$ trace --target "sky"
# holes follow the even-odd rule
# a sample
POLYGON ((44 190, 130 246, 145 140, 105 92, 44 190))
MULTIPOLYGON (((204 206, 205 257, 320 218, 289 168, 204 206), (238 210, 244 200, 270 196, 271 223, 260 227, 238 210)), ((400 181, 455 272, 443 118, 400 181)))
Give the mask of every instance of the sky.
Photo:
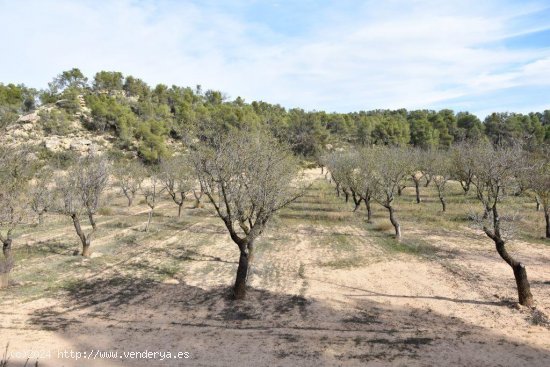
POLYGON ((456 111, 471 111, 481 118, 492 112, 526 112, 550 109, 550 0, 462 0, 458 1, 404 0, 367 1, 335 0, 256 1, 252 0, 213 1, 141 0, 0 0, 0 83, 20 83, 42 89, 61 71, 79 67, 90 79, 99 70, 119 71, 142 79, 151 85, 160 83, 220 90, 231 99, 241 96, 247 101, 260 100, 284 106, 332 112, 347 112, 385 108, 432 109, 452 108, 456 111))

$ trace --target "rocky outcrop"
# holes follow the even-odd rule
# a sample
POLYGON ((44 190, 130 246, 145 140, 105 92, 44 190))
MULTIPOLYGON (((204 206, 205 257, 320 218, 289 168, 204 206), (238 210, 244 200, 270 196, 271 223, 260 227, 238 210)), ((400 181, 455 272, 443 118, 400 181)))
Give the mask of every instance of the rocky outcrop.
POLYGON ((59 153, 65 151, 72 151, 82 155, 86 154, 91 150, 99 154, 112 148, 114 137, 107 133, 99 135, 88 130, 83 126, 82 122, 91 119, 84 99, 81 95, 79 98, 80 111, 76 112, 71 123, 70 133, 63 136, 55 135, 51 135, 45 132, 41 124, 40 111, 50 111, 57 108, 55 105, 48 105, 40 107, 37 111, 21 116, 12 124, 7 127, 4 134, 0 134, 0 144, 4 144, 10 146, 16 146, 25 145, 41 147, 52 153, 59 153))

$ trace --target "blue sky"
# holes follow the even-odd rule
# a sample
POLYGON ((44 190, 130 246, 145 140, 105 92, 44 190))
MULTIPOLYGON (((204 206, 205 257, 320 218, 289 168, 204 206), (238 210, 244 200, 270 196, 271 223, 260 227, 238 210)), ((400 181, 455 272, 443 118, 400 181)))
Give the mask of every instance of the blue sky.
POLYGON ((0 58, 0 83, 16 82, 42 88, 62 70, 78 67, 90 77, 98 70, 114 70, 140 77, 152 85, 159 83, 193 86, 222 90, 231 98, 242 97, 248 101, 262 100, 288 107, 344 112, 382 108, 450 108, 460 111, 468 110, 482 117, 493 111, 529 112, 550 109, 550 1, 469 0, 455 1, 410 0, 362 1, 343 0, 339 1, 256 1, 252 0, 154 1, 0 0, 0 14, 2 54, 0 58))

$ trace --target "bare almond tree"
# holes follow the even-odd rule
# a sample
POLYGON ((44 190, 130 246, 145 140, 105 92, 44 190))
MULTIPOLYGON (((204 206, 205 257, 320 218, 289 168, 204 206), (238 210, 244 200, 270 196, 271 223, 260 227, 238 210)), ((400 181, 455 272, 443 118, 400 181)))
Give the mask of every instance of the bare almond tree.
POLYGON ((531 293, 525 265, 514 258, 506 249, 506 236, 503 226, 502 217, 500 211, 500 206, 505 196, 505 188, 514 186, 514 178, 524 166, 525 162, 523 152, 518 147, 496 148, 488 144, 476 148, 471 152, 476 158, 472 165, 473 177, 472 181, 476 189, 476 196, 483 206, 483 214, 480 221, 484 232, 494 242, 499 255, 513 270, 518 292, 519 304, 531 307, 533 303, 533 297, 531 293))
POLYGON ((42 226, 44 222, 44 216, 52 207, 55 201, 54 196, 56 191, 53 189, 54 183, 54 171, 47 167, 42 167, 35 175, 29 191, 30 201, 30 207, 34 213, 38 216, 38 225, 42 226))
POLYGON ((399 147, 373 147, 367 154, 372 154, 374 174, 373 196, 376 201, 388 210, 390 221, 395 231, 395 237, 399 242, 401 238, 401 229, 400 224, 395 214, 394 199, 402 182, 412 169, 408 158, 411 150, 399 147))
MULTIPOLYGON (((187 194, 194 190, 196 179, 194 175, 193 169, 186 156, 174 156, 162 161, 160 167, 160 172, 159 177, 164 188, 174 202, 178 207, 178 218, 181 217, 182 208, 187 194)), ((197 198, 196 193, 194 198, 197 198)))
POLYGON ((409 162, 410 166, 410 170, 409 174, 414 184, 415 188, 416 199, 416 203, 421 203, 420 190, 420 185, 423 178, 425 178, 423 162, 424 152, 418 148, 410 149, 409 162))
POLYGON ((369 153, 369 149, 362 149, 344 153, 338 153, 331 161, 332 169, 336 171, 344 184, 351 191, 353 200, 355 205, 354 210, 355 212, 359 207, 362 201, 365 203, 367 211, 367 222, 371 223, 372 217, 372 208, 371 204, 374 184, 374 170, 372 157, 369 153))
POLYGON ((239 131, 217 136, 212 139, 208 145, 204 144, 195 147, 192 156, 197 175, 207 196, 227 229, 232 240, 238 247, 240 254, 236 278, 233 290, 235 299, 245 299, 248 271, 253 255, 255 241, 264 231, 269 221, 276 212, 290 203, 302 194, 303 190, 296 186, 298 166, 289 149, 281 145, 273 138, 265 134, 239 131))
POLYGON ((461 143, 454 146, 451 151, 453 174, 453 178, 459 182, 463 190, 466 196, 470 190, 474 174, 472 169, 476 158, 474 153, 476 146, 471 144, 461 143))
POLYGON ((9 271, 8 263, 13 263, 12 252, 13 234, 18 225, 24 222, 28 214, 28 185, 31 175, 30 163, 28 157, 28 151, 25 149, 2 149, 0 152, 0 240, 4 257, 4 267, 9 271))
POLYGON ((531 157, 531 161, 528 167, 528 169, 524 176, 528 181, 527 186, 534 192, 537 203, 537 210, 542 209, 545 220, 545 235, 547 239, 550 239, 550 155, 550 151, 547 150, 539 154, 531 157))
POLYGON ((204 190, 202 186, 202 184, 200 184, 200 188, 199 189, 193 188, 192 192, 195 199, 195 202, 193 206, 194 209, 202 207, 202 198, 204 195, 204 190))
POLYGON ((356 156, 357 164, 359 168, 358 176, 359 190, 360 195, 364 202, 367 210, 367 222, 372 223, 372 206, 371 204, 376 185, 376 179, 374 157, 369 154, 369 149, 361 149, 356 156))
POLYGON ((80 240, 82 245, 82 256, 90 256, 91 252, 90 248, 93 237, 97 230, 97 225, 95 219, 95 215, 99 207, 102 196, 108 184, 109 170, 109 166, 108 161, 104 158, 95 156, 91 154, 82 158, 73 166, 68 171, 64 176, 58 178, 56 185, 58 202, 56 210, 61 213, 70 217, 80 240), (86 216, 92 229, 86 233, 81 226, 81 222, 82 216, 86 216))
POLYGON ((152 167, 148 170, 149 172, 149 177, 145 180, 141 186, 141 191, 146 203, 150 210, 149 210, 147 223, 145 228, 145 232, 148 232, 151 224, 154 213, 155 208, 160 195, 164 189, 162 186, 162 183, 159 177, 157 170, 158 167, 152 167))
POLYGON ((115 179, 114 185, 119 188, 128 200, 128 206, 131 206, 136 195, 139 191, 142 183, 146 175, 146 170, 140 162, 136 160, 129 161, 120 161, 115 164, 113 170, 113 175, 115 179))
POLYGON ((433 151, 429 152, 426 152, 426 163, 427 171, 437 191, 440 202, 442 206, 442 211, 446 212, 447 205, 446 198, 446 192, 447 182, 451 179, 452 173, 452 162, 448 152, 444 151, 433 151))

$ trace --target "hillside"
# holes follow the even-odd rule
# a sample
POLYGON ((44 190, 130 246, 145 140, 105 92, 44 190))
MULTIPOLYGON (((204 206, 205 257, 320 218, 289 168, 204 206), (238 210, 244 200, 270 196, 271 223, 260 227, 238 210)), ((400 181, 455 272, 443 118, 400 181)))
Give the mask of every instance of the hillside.
POLYGON ((46 89, 40 91, 21 85, 0 85, 0 127, 8 128, 7 136, 2 139, 17 144, 25 140, 54 152, 69 150, 83 152, 92 144, 101 150, 126 151, 139 155, 144 161, 153 162, 170 155, 172 150, 181 147, 180 140, 200 138, 212 131, 225 131, 233 129, 253 130, 264 129, 291 146, 296 154, 312 159, 320 155, 328 146, 368 145, 408 145, 425 149, 447 149, 454 144, 487 141, 497 144, 521 143, 530 151, 550 142, 550 110, 532 112, 528 114, 496 111, 482 119, 466 111, 439 110, 379 110, 336 113, 289 108, 263 101, 246 102, 240 96, 232 100, 220 91, 211 90, 203 91, 199 85, 193 88, 159 84, 154 87, 147 85, 143 80, 117 72, 100 71, 90 80, 75 67, 56 76, 46 89))

